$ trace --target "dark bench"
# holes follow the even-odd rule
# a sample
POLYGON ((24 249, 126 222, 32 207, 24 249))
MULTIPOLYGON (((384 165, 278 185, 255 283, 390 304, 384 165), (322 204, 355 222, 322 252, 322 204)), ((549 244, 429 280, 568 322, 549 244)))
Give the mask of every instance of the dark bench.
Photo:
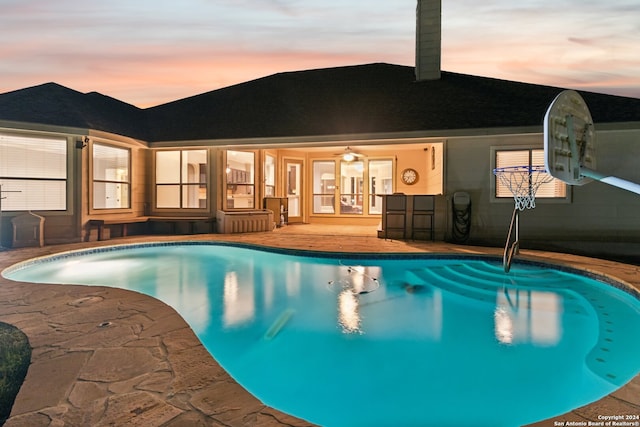
POLYGON ((148 216, 148 222, 167 223, 171 225, 171 233, 176 235, 176 227, 178 223, 185 223, 185 222, 189 224, 189 230, 190 234, 195 234, 196 230, 196 224, 199 222, 205 222, 209 224, 209 232, 214 232, 215 217, 197 216, 148 216))
POLYGON ((89 232, 96 227, 98 235, 98 240, 106 240, 104 238, 105 232, 104 234, 105 227, 108 227, 112 225, 120 225, 122 228, 122 236, 124 237, 128 235, 128 224, 139 223, 146 223, 150 217, 142 216, 137 217, 113 217, 97 219, 90 219, 87 224, 89 232))
POLYGON ((209 231, 213 232, 213 225, 215 221, 215 217, 201 216, 146 216, 128 217, 124 216, 118 217, 106 217, 98 219, 90 219, 87 224, 89 232, 93 229, 97 229, 98 236, 98 240, 106 240, 104 229, 113 225, 122 226, 122 236, 125 237, 128 235, 128 225, 138 223, 150 223, 157 222, 170 224, 172 234, 176 234, 176 225, 179 223, 189 223, 189 229, 191 234, 195 234, 196 222, 205 222, 209 223, 209 231))

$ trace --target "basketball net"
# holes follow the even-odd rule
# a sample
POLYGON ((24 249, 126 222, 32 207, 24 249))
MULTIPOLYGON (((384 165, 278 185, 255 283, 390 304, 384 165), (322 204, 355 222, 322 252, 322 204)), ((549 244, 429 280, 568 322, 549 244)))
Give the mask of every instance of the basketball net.
POLYGON ((509 188, 514 197, 516 208, 521 211, 535 208, 535 195, 540 185, 551 181, 553 178, 546 170, 544 166, 512 166, 508 167, 495 168, 493 172, 503 185, 509 188))

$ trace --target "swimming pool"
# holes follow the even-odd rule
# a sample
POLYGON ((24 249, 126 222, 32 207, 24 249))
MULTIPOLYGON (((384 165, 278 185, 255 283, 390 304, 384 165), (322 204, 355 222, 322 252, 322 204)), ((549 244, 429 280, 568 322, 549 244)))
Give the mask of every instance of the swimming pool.
POLYGON ((187 320, 212 355, 241 384, 268 405, 324 426, 452 425, 459 424, 482 426, 521 425, 556 415, 602 397, 630 380, 638 372, 640 304, 636 296, 571 270, 522 262, 515 264, 508 276, 494 258, 461 256, 318 254, 272 250, 257 250, 239 245, 184 242, 99 248, 24 262, 2 272, 7 279, 54 283, 100 284, 135 290, 154 296, 173 306, 187 320))

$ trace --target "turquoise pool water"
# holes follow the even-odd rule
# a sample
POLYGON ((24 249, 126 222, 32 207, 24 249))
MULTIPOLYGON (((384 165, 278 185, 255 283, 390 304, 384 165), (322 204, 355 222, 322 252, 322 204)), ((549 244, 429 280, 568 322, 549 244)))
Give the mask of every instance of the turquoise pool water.
POLYGON ((569 269, 519 262, 506 275, 498 261, 488 257, 401 255, 316 254, 258 249, 238 245, 185 242, 100 248, 29 261, 6 269, 2 274, 9 279, 43 283, 92 284, 125 288, 148 294, 171 305, 184 317, 216 360, 244 387, 268 405, 322 426, 519 426, 557 415, 595 400, 622 386, 640 371, 640 302, 637 295, 569 269))

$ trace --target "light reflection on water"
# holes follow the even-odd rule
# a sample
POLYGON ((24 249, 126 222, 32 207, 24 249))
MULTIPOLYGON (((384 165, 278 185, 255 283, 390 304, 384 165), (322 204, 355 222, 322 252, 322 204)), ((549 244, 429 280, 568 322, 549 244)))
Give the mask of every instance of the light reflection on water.
POLYGON ((360 326, 361 320, 358 311, 358 301, 357 294, 350 290, 344 290, 339 294, 338 301, 338 308, 339 318, 338 322, 342 328, 344 333, 350 333, 361 332, 360 326))
POLYGON ((515 266, 507 276, 496 266, 483 261, 437 260, 343 260, 299 257, 245 249, 204 245, 193 248, 180 246, 140 248, 134 251, 115 251, 38 264, 13 272, 10 278, 18 280, 107 285, 136 290, 154 296, 174 307, 189 323, 211 354, 243 385, 267 404, 319 424, 330 426, 420 425, 426 412, 434 426, 469 421, 459 408, 476 415, 475 426, 523 425, 561 413, 611 392, 639 372, 639 301, 618 290, 586 278, 557 271, 515 266), (500 411, 495 410, 496 402, 501 402, 500 411))
POLYGON ((494 317, 496 338, 503 344, 514 344, 520 342, 530 342, 542 346, 551 346, 556 344, 561 340, 562 328, 561 316, 564 305, 560 294, 549 292, 513 290, 505 289, 505 291, 497 293, 495 313, 494 317))
POLYGON ((223 323, 225 327, 232 327, 236 325, 249 322, 254 319, 256 314, 255 299, 255 291, 252 283, 248 283, 240 286, 236 272, 230 271, 225 275, 224 282, 224 290, 223 299, 224 297, 223 323))

